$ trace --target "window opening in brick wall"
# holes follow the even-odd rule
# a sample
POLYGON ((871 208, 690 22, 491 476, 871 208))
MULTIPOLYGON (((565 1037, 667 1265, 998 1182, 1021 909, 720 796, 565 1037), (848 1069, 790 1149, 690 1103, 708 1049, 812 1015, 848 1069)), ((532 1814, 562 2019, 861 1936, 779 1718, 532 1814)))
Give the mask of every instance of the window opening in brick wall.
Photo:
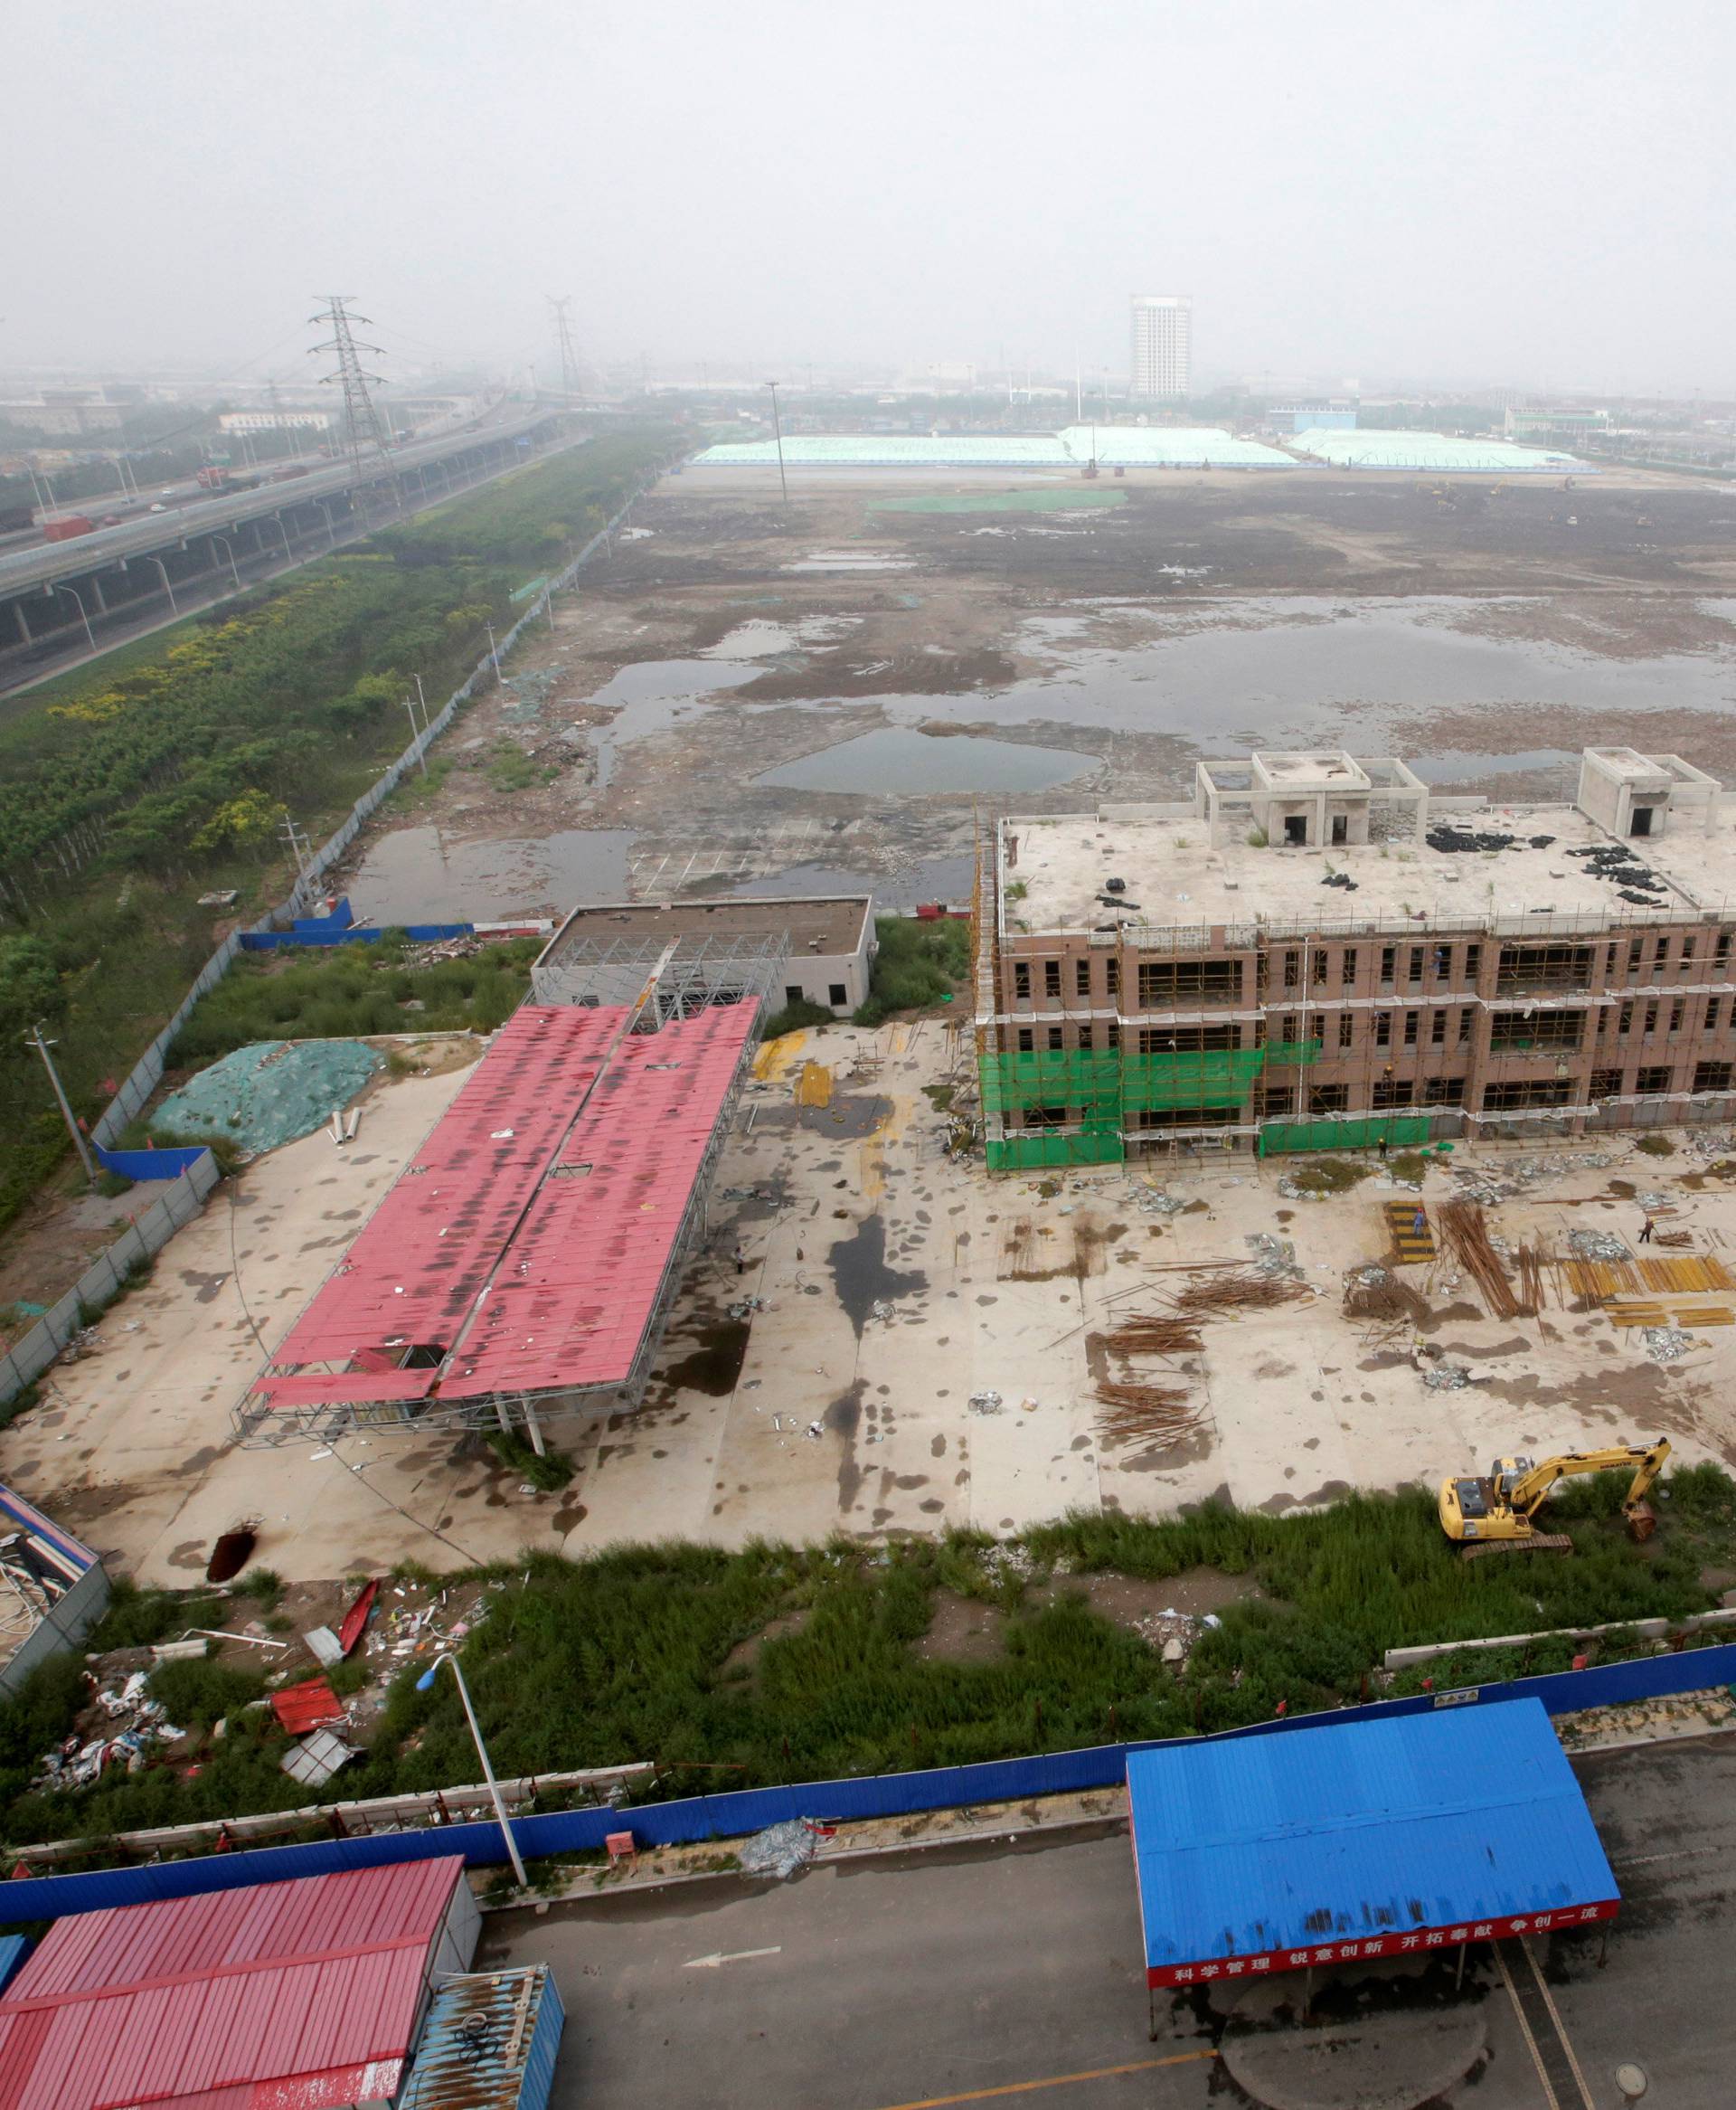
POLYGON ((1571 1102, 1572 1080, 1548 1079, 1518 1081, 1491 1084, 1485 1090, 1483 1110, 1486 1113, 1560 1106, 1571 1102))
POLYGON ((1234 1000, 1241 995, 1241 962, 1238 960, 1139 962, 1137 966, 1137 986, 1140 1006, 1145 1008, 1173 1005, 1187 999, 1234 1000))

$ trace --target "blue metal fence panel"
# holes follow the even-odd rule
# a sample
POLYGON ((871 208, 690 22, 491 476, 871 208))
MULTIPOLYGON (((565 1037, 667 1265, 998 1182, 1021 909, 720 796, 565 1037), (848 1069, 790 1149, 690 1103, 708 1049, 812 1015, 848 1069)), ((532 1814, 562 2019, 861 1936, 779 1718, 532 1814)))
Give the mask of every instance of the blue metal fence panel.
POLYGON ((141 1150, 111 1150, 95 1143, 94 1153, 104 1169, 134 1181, 172 1180, 188 1169, 206 1151, 204 1145, 141 1150))
MULTIPOLYGON (((746 1834, 796 1817, 845 1821, 1120 1785, 1128 1752, 1199 1744, 1186 1737, 1032 1755, 976 1765, 751 1790, 637 1806, 554 1812, 515 1820, 513 1832, 525 1858, 601 1850, 608 1833, 630 1828, 643 1846, 675 1844, 746 1834)), ((152 1866, 0 1882, 0 1925, 167 1897, 180 1897, 262 1882, 462 1853, 471 1867, 502 1865, 508 1858, 497 1824, 476 1822, 426 1831, 241 1851, 152 1866)), ((1423 1695, 1251 1725, 1222 1734, 1227 1737, 1293 1734, 1352 1721, 1392 1718, 1448 1708, 1536 1698, 1551 1715, 1736 1682, 1736 1642, 1597 1668, 1423 1695)))
MULTIPOLYGON (((376 942, 387 935, 386 927, 354 925, 338 927, 323 923, 297 923, 287 931, 250 931, 241 933, 239 941, 241 951, 266 951, 285 949, 317 949, 346 944, 376 942)), ((409 938, 417 942, 438 942, 474 934, 475 926, 468 923, 399 925, 409 938)))
POLYGON ((541 1993, 536 2025, 525 2062, 517 2110, 546 2110, 552 2096, 556 2059, 564 2027, 564 2011, 552 1973, 547 1972, 541 1993))

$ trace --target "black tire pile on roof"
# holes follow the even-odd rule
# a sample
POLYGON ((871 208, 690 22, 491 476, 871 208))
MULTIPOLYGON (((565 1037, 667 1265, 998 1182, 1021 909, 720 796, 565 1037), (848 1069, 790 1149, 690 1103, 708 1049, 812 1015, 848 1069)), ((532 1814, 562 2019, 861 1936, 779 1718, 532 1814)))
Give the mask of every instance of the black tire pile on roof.
POLYGON ((1638 905, 1656 907, 1667 904, 1671 893, 1666 884, 1625 843, 1616 843, 1568 849, 1564 855, 1582 859, 1589 873, 1615 884, 1619 898, 1638 905))

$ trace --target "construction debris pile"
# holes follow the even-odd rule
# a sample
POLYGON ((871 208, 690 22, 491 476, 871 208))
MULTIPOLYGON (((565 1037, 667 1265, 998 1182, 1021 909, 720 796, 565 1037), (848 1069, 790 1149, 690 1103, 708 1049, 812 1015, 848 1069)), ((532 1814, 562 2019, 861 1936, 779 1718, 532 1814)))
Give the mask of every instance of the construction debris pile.
POLYGON ((168 1722, 163 1704, 150 1698, 147 1673, 137 1670, 118 1688, 99 1688, 93 1694, 95 1703, 117 1727, 110 1734, 84 1741, 76 1734, 45 1754, 32 1784, 34 1793, 64 1793, 95 1784, 111 1765, 121 1765, 129 1774, 142 1770, 154 1746, 179 1741, 186 1732, 168 1722))
POLYGON ((1693 1335, 1675 1327, 1663 1326, 1639 1329, 1643 1349, 1650 1360, 1662 1364, 1677 1361, 1695 1346, 1693 1335))
POLYGON ((1183 1672, 1195 1645, 1207 1630, 1218 1628, 1222 1623, 1215 1614, 1191 1614, 1166 1606, 1160 1612, 1140 1614, 1130 1622, 1133 1628, 1178 1676, 1183 1672))
POLYGON ((1577 1258, 1623 1263, 1633 1260, 1633 1253, 1619 1238, 1611 1234, 1587 1227, 1574 1227, 1568 1232, 1569 1249, 1577 1258))
POLYGON ((1244 1242, 1254 1257, 1252 1264, 1258 1274, 1277 1278, 1297 1278, 1302 1272, 1296 1259, 1294 1242, 1266 1233, 1254 1233, 1247 1236, 1244 1242))
POLYGON ((822 1838, 832 1836, 831 1829, 803 1819, 795 1819, 774 1824, 745 1840, 737 1852, 741 1873, 786 1881, 812 1860, 822 1838))
POLYGON ((1593 1151, 1563 1155, 1519 1159, 1479 1166, 1456 1164, 1452 1169, 1461 1199, 1492 1206, 1523 1194, 1533 1183, 1605 1169, 1616 1161, 1609 1152, 1593 1151))
POLYGON ((1428 1304, 1420 1293, 1397 1278, 1389 1269, 1379 1263, 1371 1263, 1345 1272, 1343 1308, 1347 1320, 1392 1323, 1402 1320, 1414 1323, 1427 1313, 1428 1304))

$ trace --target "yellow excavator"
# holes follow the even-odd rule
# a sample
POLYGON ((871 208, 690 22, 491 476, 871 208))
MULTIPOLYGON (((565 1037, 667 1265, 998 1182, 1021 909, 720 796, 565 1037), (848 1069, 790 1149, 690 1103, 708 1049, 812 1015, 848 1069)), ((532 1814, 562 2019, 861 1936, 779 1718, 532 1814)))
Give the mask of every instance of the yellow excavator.
POLYGON ((1568 1477, 1632 1466, 1635 1474, 1622 1506, 1630 1537, 1643 1542, 1656 1529, 1656 1517, 1645 1498, 1671 1452, 1671 1444, 1661 1437, 1647 1446, 1624 1445, 1550 1457, 1537 1462, 1523 1456, 1495 1460, 1487 1478, 1453 1477, 1441 1482, 1438 1508, 1443 1529, 1468 1559, 1498 1550, 1571 1550, 1571 1538, 1537 1531, 1533 1519, 1556 1481, 1568 1477))

